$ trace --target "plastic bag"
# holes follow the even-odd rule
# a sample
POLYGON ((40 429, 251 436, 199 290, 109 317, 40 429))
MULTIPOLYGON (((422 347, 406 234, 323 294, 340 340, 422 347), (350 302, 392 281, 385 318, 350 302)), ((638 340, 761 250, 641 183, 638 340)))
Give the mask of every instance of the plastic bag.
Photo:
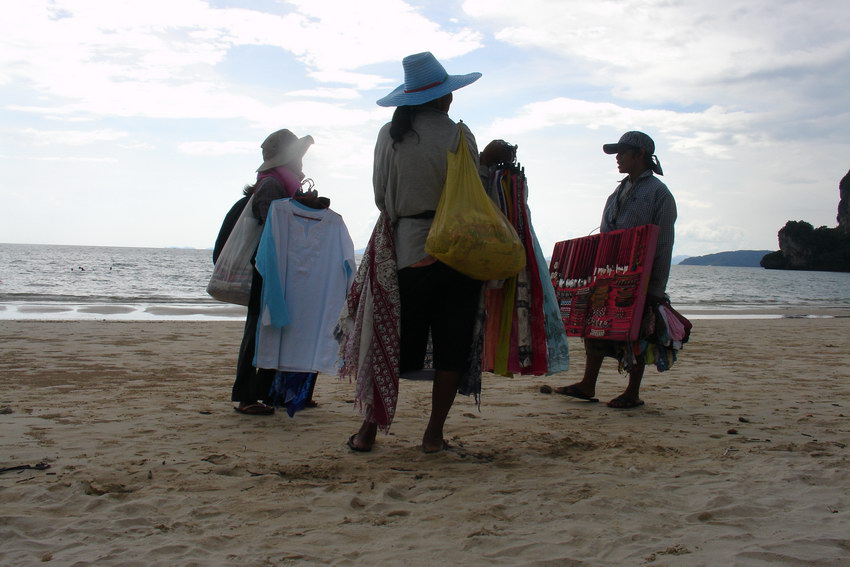
POLYGON ((526 259, 524 247, 515 230, 508 220, 486 193, 465 140, 464 130, 460 127, 460 139, 457 151, 448 153, 448 165, 446 181, 425 246, 425 252, 458 271, 476 280, 494 280, 510 278, 525 267, 526 259))
POLYGON ((253 215, 252 208, 254 196, 252 195, 239 217, 218 258, 206 290, 208 294, 219 301, 248 306, 253 276, 253 265, 251 261, 258 246, 263 227, 253 215))

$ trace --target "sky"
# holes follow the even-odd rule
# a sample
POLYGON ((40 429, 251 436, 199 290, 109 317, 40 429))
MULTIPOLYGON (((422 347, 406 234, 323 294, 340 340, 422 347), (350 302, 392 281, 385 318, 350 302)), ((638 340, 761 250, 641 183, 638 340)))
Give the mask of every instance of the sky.
POLYGON ((630 129, 650 134, 678 208, 674 254, 691 256, 738 249, 778 250, 777 232, 789 220, 804 220, 816 226, 837 226, 838 183, 850 168, 850 3, 845 0, 522 0, 415 1, 249 0, 0 0, 5 15, 0 22, 0 243, 211 248, 223 218, 261 162, 260 142, 280 127, 316 139, 304 160, 304 170, 344 219, 357 249, 365 246, 378 215, 371 186, 372 154, 378 130, 393 114, 374 102, 403 82, 402 58, 409 54, 430 50, 451 74, 484 73, 479 81, 456 92, 449 115, 468 124, 481 148, 497 137, 516 145, 528 179, 530 218, 546 254, 556 241, 589 235, 598 228, 604 202, 621 178, 613 158, 600 149, 630 129))

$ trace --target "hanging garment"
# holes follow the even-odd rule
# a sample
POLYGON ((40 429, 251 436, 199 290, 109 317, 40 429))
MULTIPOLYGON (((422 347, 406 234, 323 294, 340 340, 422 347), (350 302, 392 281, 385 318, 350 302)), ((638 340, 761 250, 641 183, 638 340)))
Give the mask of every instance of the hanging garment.
POLYGON ((526 248, 527 260, 527 277, 529 288, 529 324, 531 339, 531 358, 528 364, 523 364, 522 373, 536 375, 546 374, 548 369, 547 343, 544 308, 544 285, 551 285, 551 279, 547 276, 541 279, 534 240, 530 213, 527 203, 527 189, 524 173, 515 171, 511 175, 511 183, 514 188, 513 193, 516 200, 516 227, 526 248))
POLYGON ((338 367, 338 350, 333 331, 353 277, 355 264, 353 243, 341 216, 330 209, 311 209, 291 199, 281 199, 271 203, 256 257, 256 266, 263 279, 260 319, 258 325, 254 366, 289 372, 310 372, 335 373, 338 367))
POLYGON ((653 325, 649 326, 651 330, 639 344, 646 364, 654 364, 659 372, 669 370, 678 359, 678 354, 688 340, 692 324, 670 305, 669 300, 665 298, 662 302, 647 308, 647 318, 652 319, 653 325))
POLYGON ((568 342, 558 303, 549 273, 547 263, 536 235, 530 223, 529 224, 530 232, 533 243, 539 280, 543 297, 543 303, 542 307, 544 318, 546 349, 546 374, 550 375, 568 370, 570 361, 568 342))
MULTIPOLYGON (((341 363, 338 373, 339 377, 355 381, 355 402, 367 420, 377 424, 382 431, 388 431, 395 414, 398 398, 400 371, 400 316, 401 308, 393 227, 387 214, 381 213, 368 243, 335 330, 335 335, 339 344, 341 363)), ((481 387, 481 365, 472 360, 469 367, 460 380, 458 393, 474 396, 478 404, 481 387)), ((476 336, 480 335, 483 321, 478 318, 475 329, 476 336)), ((471 353, 480 352, 474 336, 471 353)))
POLYGON ((309 399, 317 377, 317 373, 295 372, 283 372, 279 371, 275 374, 265 402, 275 407, 284 407, 289 417, 293 417, 295 413, 305 408, 309 399))
POLYGON ((501 375, 509 376, 518 373, 525 375, 553 374, 568 369, 569 363, 568 343, 557 300, 546 262, 533 228, 527 200, 528 194, 524 170, 516 166, 501 166, 491 172, 488 179, 489 193, 495 196, 503 213, 517 232, 525 251, 526 265, 517 275, 501 282, 495 287, 491 281, 486 292, 486 322, 484 326, 483 369, 501 375))
POLYGON ((387 431, 393 420, 397 403, 400 371, 400 301, 393 228, 388 215, 382 211, 374 228, 334 331, 338 343, 341 362, 338 372, 339 377, 355 381, 355 403, 368 420, 377 424, 381 430, 387 431))

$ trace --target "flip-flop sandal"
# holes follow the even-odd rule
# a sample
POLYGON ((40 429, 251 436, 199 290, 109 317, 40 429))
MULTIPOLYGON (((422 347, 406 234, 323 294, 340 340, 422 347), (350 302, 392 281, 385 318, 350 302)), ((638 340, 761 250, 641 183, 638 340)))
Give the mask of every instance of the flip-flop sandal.
POLYGON ((359 447, 355 445, 354 441, 358 434, 352 434, 347 441, 347 445, 352 451, 359 452, 370 452, 372 449, 372 447, 364 448, 366 447, 359 447))
POLYGON ((598 398, 593 397, 586 394, 579 389, 574 385, 570 385, 559 388, 557 388, 553 391, 558 394, 576 398, 590 402, 599 402, 598 398))
POLYGON ((273 407, 258 402, 242 407, 234 407, 234 410, 238 413, 248 415, 272 415, 275 411, 273 407))
POLYGON ((422 450, 424 454, 432 454, 448 450, 450 447, 449 443, 443 438, 441 447, 436 449, 426 450, 423 446, 422 450))
POLYGON ((643 400, 637 399, 633 399, 627 398, 623 396, 619 396, 607 402, 607 406, 614 409, 630 409, 645 405, 643 400))

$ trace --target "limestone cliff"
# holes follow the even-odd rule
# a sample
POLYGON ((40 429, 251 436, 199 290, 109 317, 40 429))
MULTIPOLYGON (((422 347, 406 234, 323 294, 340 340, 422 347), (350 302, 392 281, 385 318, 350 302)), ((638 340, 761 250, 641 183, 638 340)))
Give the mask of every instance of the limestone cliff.
POLYGON ((792 269, 802 269, 811 264, 814 253, 811 244, 811 237, 814 231, 814 227, 810 224, 804 221, 790 221, 778 232, 778 238, 780 250, 785 259, 786 267, 792 269))
POLYGON ((833 271, 850 271, 850 170, 839 183, 839 201, 837 219, 838 227, 830 228, 823 226, 816 229, 809 223, 804 221, 788 221, 778 234, 780 250, 765 255, 760 262, 762 267, 770 269, 787 269, 833 271))
POLYGON ((840 198, 838 208, 837 220, 839 228, 842 229, 845 234, 850 234, 850 170, 839 183, 839 192, 840 198))

